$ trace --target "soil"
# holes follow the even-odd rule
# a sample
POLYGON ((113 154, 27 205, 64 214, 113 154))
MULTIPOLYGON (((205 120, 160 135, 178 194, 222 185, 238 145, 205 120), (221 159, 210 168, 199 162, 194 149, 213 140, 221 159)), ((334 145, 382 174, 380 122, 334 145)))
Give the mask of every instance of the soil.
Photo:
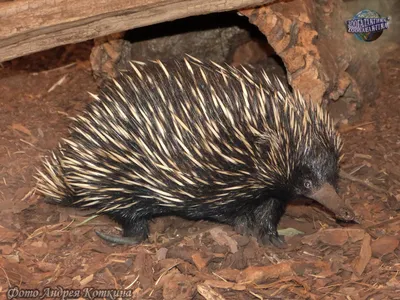
POLYGON ((69 117, 79 114, 91 100, 87 92, 96 92, 97 87, 93 79, 89 61, 92 43, 82 43, 33 55, 2 64, 0 73, 0 295, 26 296, 29 288, 31 293, 44 293, 51 298, 62 299, 62 294, 74 298, 125 296, 136 299, 396 299, 400 286, 397 275, 400 270, 399 245, 400 217, 396 215, 400 206, 400 89, 400 60, 395 52, 384 57, 381 62, 382 74, 380 97, 373 102, 364 104, 358 122, 339 129, 345 142, 342 169, 352 176, 351 180, 342 178, 340 182, 340 193, 346 201, 352 205, 360 220, 360 224, 337 223, 329 213, 308 200, 300 200, 290 205, 280 224, 281 233, 289 244, 287 250, 259 245, 255 239, 237 234, 228 226, 203 221, 193 222, 174 217, 159 218, 152 222, 150 240, 138 246, 113 246, 97 237, 93 229, 118 232, 118 226, 106 217, 88 219, 88 212, 48 204, 34 191, 35 181, 34 176, 42 158, 68 134, 69 117))

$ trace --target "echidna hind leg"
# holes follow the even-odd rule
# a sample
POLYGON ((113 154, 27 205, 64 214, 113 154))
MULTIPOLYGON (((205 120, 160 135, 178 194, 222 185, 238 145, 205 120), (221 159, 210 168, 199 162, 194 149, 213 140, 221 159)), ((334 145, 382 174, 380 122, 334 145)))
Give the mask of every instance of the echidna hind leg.
POLYGON ((138 244, 147 239, 149 234, 149 227, 147 218, 139 217, 135 216, 134 214, 131 216, 125 212, 115 212, 109 215, 110 217, 122 226, 123 232, 123 236, 116 236, 97 231, 96 230, 96 234, 103 239, 111 243, 118 244, 124 244, 133 245, 138 244))

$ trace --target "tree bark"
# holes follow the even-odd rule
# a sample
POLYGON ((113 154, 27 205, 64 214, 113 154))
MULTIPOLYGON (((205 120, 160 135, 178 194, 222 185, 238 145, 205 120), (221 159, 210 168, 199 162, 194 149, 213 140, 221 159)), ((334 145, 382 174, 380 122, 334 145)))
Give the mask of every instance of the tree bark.
POLYGON ((260 5, 274 1, 272 0, 212 0, 206 1, 196 0, 86 0, 21 0, 0 2, 0 62, 36 52, 71 43, 75 43, 131 29, 191 16, 233 10, 260 5))

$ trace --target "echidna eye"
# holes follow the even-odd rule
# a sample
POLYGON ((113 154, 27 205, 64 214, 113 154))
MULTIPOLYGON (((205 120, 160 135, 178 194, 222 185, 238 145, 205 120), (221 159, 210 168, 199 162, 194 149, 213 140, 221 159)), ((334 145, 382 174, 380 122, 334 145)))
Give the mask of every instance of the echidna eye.
POLYGON ((312 187, 312 182, 309 180, 305 180, 304 183, 304 187, 308 189, 311 189, 312 187))

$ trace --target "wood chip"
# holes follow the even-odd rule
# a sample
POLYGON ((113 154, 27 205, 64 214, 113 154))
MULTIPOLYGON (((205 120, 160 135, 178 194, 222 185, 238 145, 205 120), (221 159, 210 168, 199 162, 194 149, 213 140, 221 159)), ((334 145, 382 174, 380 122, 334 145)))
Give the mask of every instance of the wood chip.
POLYGON ((11 243, 15 241, 18 238, 19 234, 19 233, 13 230, 0 226, 0 242, 3 243, 11 243))
POLYGON ((16 130, 30 136, 32 136, 32 134, 30 130, 20 123, 13 123, 11 127, 12 127, 12 129, 16 130))
POLYGON ((236 279, 240 274, 240 270, 230 268, 226 268, 215 272, 219 277, 224 279, 227 280, 232 281, 236 281, 236 279))
POLYGON ((53 271, 57 268, 57 264, 41 261, 39 261, 36 265, 40 271, 45 272, 49 272, 53 271))
POLYGON ((365 269, 365 268, 370 260, 372 255, 371 245, 371 237, 367 232, 364 236, 363 242, 361 247, 360 254, 354 261, 352 266, 353 266, 354 273, 358 276, 361 276, 365 269))
POLYGON ((198 284, 197 286, 197 290, 199 294, 203 296, 206 300, 225 300, 225 298, 214 290, 211 287, 204 284, 198 284))
POLYGON ((278 264, 265 266, 251 266, 247 268, 241 272, 235 282, 242 283, 258 283, 256 284, 262 283, 269 279, 273 278, 277 278, 281 276, 288 276, 293 274, 292 267, 292 262, 286 262, 278 264))
POLYGON ((161 248, 157 250, 156 254, 157 260, 162 260, 166 258, 166 253, 167 255, 168 249, 166 248, 161 248))
POLYGON ((236 241, 228 235, 226 231, 222 230, 223 229, 219 227, 215 227, 209 231, 212 237, 219 245, 224 246, 228 246, 230 250, 231 253, 235 253, 239 250, 238 249, 237 241, 236 241))
POLYGON ((196 253, 192 255, 192 259, 197 268, 200 270, 204 269, 207 265, 211 257, 203 257, 200 252, 196 252, 196 253))
POLYGON ((379 258, 384 255, 391 253, 399 246, 399 241, 396 237, 390 236, 383 236, 372 242, 371 247, 373 256, 379 258))
POLYGON ((334 246, 341 246, 343 245, 347 242, 348 238, 348 233, 340 228, 336 229, 327 231, 327 230, 320 232, 320 241, 326 244, 334 246))
POLYGON ((7 245, 0 245, 0 250, 2 255, 9 255, 13 252, 14 248, 12 246, 5 244, 7 245))
POLYGON ((331 228, 329 229, 321 229, 316 233, 306 236, 302 238, 302 243, 310 245, 310 246, 315 245, 319 240, 327 245, 338 246, 344 245, 348 241, 353 243, 362 240, 364 237, 365 229, 349 228, 331 228))
POLYGON ((82 287, 83 287, 87 285, 87 284, 93 280, 94 275, 92 274, 90 274, 90 275, 80 281, 81 288, 82 287))
POLYGON ((246 288, 246 286, 245 285, 237 284, 236 283, 219 280, 207 280, 203 283, 211 287, 226 289, 239 290, 245 290, 246 288))

